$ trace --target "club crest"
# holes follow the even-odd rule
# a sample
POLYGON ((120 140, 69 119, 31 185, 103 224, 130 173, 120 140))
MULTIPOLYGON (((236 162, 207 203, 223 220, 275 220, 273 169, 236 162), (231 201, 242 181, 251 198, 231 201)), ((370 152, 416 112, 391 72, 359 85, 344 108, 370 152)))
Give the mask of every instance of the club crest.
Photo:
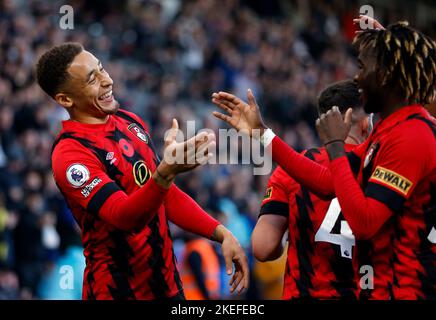
POLYGON ((375 153, 377 150, 379 146, 379 143, 377 142, 375 143, 373 143, 369 149, 365 157, 364 164, 364 168, 366 168, 373 158, 375 153))
POLYGON ((133 123, 128 126, 128 130, 139 138, 147 144, 148 144, 148 139, 147 135, 143 129, 139 127, 136 123, 133 123))

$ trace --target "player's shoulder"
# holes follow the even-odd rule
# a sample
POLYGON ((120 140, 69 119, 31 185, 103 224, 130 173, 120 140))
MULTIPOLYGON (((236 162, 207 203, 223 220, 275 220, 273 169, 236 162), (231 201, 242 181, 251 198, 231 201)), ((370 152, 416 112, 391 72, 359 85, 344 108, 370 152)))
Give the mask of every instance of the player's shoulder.
POLYGON ((279 187, 284 190, 290 190, 298 183, 292 178, 291 178, 283 168, 279 166, 278 165, 271 175, 269 179, 268 183, 270 186, 275 185, 273 186, 279 187))
POLYGON ((387 154, 392 158, 397 158, 402 161, 408 161, 411 163, 436 163, 436 129, 434 119, 429 116, 425 117, 420 115, 415 117, 413 115, 405 121, 403 121, 394 126, 386 137, 384 143, 387 154))
POLYGON ((422 115, 418 114, 416 115, 412 115, 405 121, 401 122, 393 128, 391 135, 390 135, 392 139, 397 139, 410 147, 428 147, 436 145, 436 122, 435 118, 429 115, 422 115))
POLYGON ((53 144, 52 149, 52 154, 51 156, 53 164, 60 163, 66 163, 69 159, 78 157, 82 158, 88 156, 93 156, 89 149, 79 142, 78 138, 69 133, 63 133, 58 136, 53 144))
POLYGON ((421 132, 426 132, 436 134, 435 129, 436 131, 436 119, 428 113, 421 113, 419 114, 413 114, 408 117, 404 122, 399 123, 397 127, 402 129, 402 130, 414 132, 412 131, 417 130, 421 132))
POLYGON ((278 166, 274 169, 274 170, 270 177, 270 180, 288 180, 292 180, 292 179, 282 167, 278 166))
MULTIPOLYGON (((291 178, 283 168, 278 165, 271 175, 268 180, 268 187, 266 193, 273 192, 272 190, 281 190, 281 192, 285 194, 289 194, 296 191, 299 185, 293 178, 291 178)), ((265 201, 270 198, 264 198, 265 201)), ((280 193, 275 193, 276 195, 280 193)))
POLYGON ((54 141, 52 147, 52 157, 56 156, 69 151, 69 150, 73 150, 77 148, 80 148, 80 143, 77 142, 73 133, 65 132, 61 131, 57 136, 54 141))

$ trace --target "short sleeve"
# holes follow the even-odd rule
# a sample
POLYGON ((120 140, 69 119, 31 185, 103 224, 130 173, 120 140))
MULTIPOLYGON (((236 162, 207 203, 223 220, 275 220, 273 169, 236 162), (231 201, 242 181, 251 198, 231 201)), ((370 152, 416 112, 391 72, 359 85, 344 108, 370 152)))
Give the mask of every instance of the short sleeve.
POLYGON ((277 167, 274 171, 269 180, 268 183, 261 206, 260 215, 267 214, 274 214, 283 216, 288 217, 289 213, 289 197, 296 183, 281 167, 277 167))

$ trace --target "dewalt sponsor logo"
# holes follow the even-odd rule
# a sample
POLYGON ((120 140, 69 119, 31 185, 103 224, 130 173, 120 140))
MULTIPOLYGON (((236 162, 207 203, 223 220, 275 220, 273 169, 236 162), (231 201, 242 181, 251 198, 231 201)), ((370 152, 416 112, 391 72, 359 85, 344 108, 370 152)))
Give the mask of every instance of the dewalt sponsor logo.
POLYGON ((405 196, 407 196, 413 184, 410 180, 395 172, 387 169, 380 166, 377 166, 372 175, 370 180, 375 180, 387 185, 396 190, 405 196))

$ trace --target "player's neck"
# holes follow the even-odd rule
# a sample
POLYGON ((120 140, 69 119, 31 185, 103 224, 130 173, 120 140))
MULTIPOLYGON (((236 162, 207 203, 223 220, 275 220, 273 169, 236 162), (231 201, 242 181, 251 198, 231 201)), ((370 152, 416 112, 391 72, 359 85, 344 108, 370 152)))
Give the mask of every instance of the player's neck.
POLYGON ((381 107, 380 116, 383 120, 384 119, 405 106, 409 105, 408 101, 404 99, 400 98, 398 98, 402 96, 400 92, 394 91, 392 91, 392 94, 389 94, 384 97, 384 103, 382 109, 381 107))
POLYGON ((92 116, 88 114, 83 114, 85 115, 79 114, 70 114, 70 120, 81 123, 86 124, 104 124, 108 121, 109 117, 109 115, 105 115, 104 117, 98 117, 92 116))

